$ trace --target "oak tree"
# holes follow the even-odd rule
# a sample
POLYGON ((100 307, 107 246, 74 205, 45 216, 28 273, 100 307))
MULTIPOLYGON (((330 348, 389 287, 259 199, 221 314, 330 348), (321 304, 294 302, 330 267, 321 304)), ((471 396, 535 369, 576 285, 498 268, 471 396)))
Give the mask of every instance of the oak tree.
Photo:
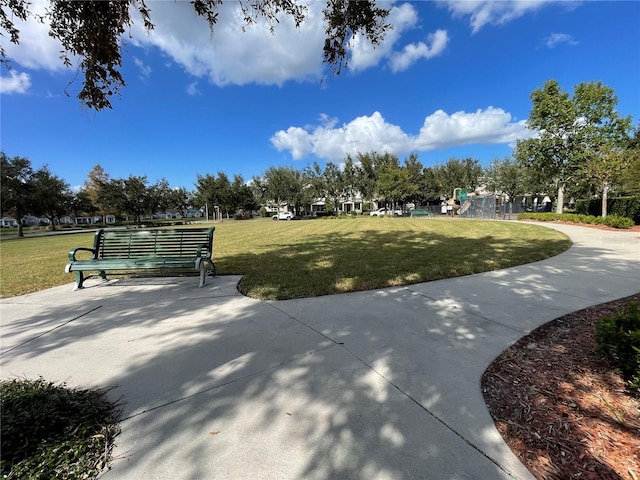
POLYGON ((584 82, 574 87, 573 97, 563 90, 556 80, 549 80, 540 88, 533 91, 531 95, 532 106, 527 123, 527 127, 538 132, 537 137, 517 141, 515 155, 522 164, 544 175, 557 191, 557 213, 562 213, 565 193, 570 184, 578 182, 585 162, 608 145, 622 147, 628 143, 628 137, 631 126, 631 117, 621 117, 616 110, 617 98, 612 89, 599 82, 584 82))
POLYGON ((11 158, 3 152, 0 152, 0 207, 2 215, 11 211, 18 224, 18 237, 24 237, 23 226, 21 221, 23 216, 28 213, 32 204, 32 194, 34 190, 33 178, 34 172, 31 163, 27 158, 15 156, 11 158))

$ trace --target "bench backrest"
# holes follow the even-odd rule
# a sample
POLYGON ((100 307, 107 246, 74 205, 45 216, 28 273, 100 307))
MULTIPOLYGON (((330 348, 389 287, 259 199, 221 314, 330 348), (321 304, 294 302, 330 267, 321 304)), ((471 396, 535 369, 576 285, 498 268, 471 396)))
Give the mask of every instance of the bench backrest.
POLYGON ((172 257, 196 257, 211 258, 213 251, 213 235, 215 227, 205 228, 155 229, 149 230, 126 230, 122 229, 102 230, 97 233, 96 239, 97 257, 105 259, 112 258, 172 257))

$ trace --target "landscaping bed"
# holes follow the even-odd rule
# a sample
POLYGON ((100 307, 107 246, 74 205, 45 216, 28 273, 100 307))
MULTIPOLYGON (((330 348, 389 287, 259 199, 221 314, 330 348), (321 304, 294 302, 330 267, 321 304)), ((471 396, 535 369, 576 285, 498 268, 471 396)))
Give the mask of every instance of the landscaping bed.
POLYGON ((640 478, 640 397, 637 391, 631 390, 611 364, 596 352, 595 325, 598 320, 626 307, 630 301, 640 303, 640 293, 629 297, 569 314, 546 324, 525 337, 504 352, 492 363, 483 376, 482 387, 486 403, 497 427, 505 441, 536 478, 540 479, 635 480, 640 478))

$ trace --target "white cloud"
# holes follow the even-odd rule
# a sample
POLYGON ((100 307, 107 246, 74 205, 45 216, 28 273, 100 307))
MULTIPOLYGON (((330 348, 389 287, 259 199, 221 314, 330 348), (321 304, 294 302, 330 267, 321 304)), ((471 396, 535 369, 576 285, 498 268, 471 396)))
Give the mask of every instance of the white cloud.
MULTIPOLYGON (((49 36, 49 26, 36 21, 33 16, 25 22, 14 18, 14 25, 20 30, 19 45, 8 42, 2 42, 8 57, 11 61, 19 64, 23 67, 33 69, 42 69, 50 71, 58 71, 66 69, 60 58, 60 53, 63 49, 61 43, 49 36)), ((33 15, 44 15, 48 2, 41 0, 34 0, 29 8, 33 15)), ((75 58, 71 56, 71 61, 75 63, 75 58)))
MULTIPOLYGON (((237 2, 228 2, 219 7, 218 23, 212 35, 205 21, 196 17, 190 4, 183 2, 156 2, 152 4, 152 17, 155 27, 149 36, 140 25, 134 25, 133 42, 140 46, 154 46, 159 48, 190 74, 197 77, 208 77, 211 83, 219 86, 230 85, 243 85, 252 83, 281 85, 290 80, 301 81, 320 78, 323 74, 322 51, 325 35, 322 14, 324 2, 308 1, 307 19, 298 29, 289 17, 282 16, 272 35, 269 25, 262 19, 244 29, 241 10, 237 2)), ((446 31, 440 30, 428 36, 429 45, 422 43, 407 47, 400 53, 393 51, 404 31, 415 26, 418 20, 417 11, 409 2, 393 7, 386 21, 394 26, 375 49, 370 42, 360 35, 353 36, 348 46, 348 64, 350 72, 358 72, 377 65, 385 59, 390 59, 393 71, 407 68, 420 58, 430 58, 442 52, 448 40, 446 31)))
POLYGON ((202 93, 197 89, 198 83, 199 82, 195 81, 189 84, 186 89, 187 94, 192 96, 199 95, 202 93))
MULTIPOLYGON (((144 48, 155 47, 194 77, 204 77, 217 86, 250 84, 281 85, 288 81, 319 80, 326 68, 321 59, 325 35, 322 9, 327 5, 321 1, 307 0, 307 20, 297 28, 290 17, 281 15, 273 33, 265 20, 258 18, 255 24, 244 26, 244 18, 238 2, 226 2, 218 7, 218 22, 212 33, 205 19, 196 15, 190 2, 153 2, 149 4, 154 30, 146 32, 134 6, 131 11, 133 25, 123 38, 128 43, 144 48)), ((429 36, 427 42, 421 42, 403 47, 399 45, 403 33, 418 24, 418 12, 409 2, 396 5, 390 3, 391 11, 386 21, 393 25, 381 43, 374 49, 370 42, 359 34, 350 40, 348 47, 348 63, 350 72, 358 72, 377 65, 386 60, 394 72, 405 69, 420 59, 430 58, 440 53, 446 44, 446 32, 440 30, 429 36)), ((48 26, 30 18, 28 22, 15 21, 21 32, 20 45, 6 44, 8 58, 26 68, 60 71, 66 69, 60 59, 61 43, 48 36, 48 26)), ((133 62, 140 70, 142 80, 151 75, 151 68, 140 58, 133 57, 133 62)), ((48 3, 44 0, 34 0, 31 10, 35 14, 43 14, 48 3)))
POLYGON ((148 79, 152 71, 152 68, 144 63, 143 61, 136 57, 133 57, 134 64, 139 68, 140 72, 140 78, 143 80, 148 79))
POLYGON ((421 150, 440 149, 469 144, 510 144, 521 138, 528 138, 533 133, 527 129, 525 120, 514 122, 510 114, 502 109, 491 107, 471 113, 461 111, 448 115, 445 111, 439 110, 425 118, 424 123, 416 140, 416 149, 421 150))
POLYGON ((406 45, 399 51, 394 49, 404 32, 418 24, 418 14, 414 7, 407 2, 399 6, 394 6, 386 20, 393 25, 392 29, 388 30, 384 39, 376 48, 364 37, 359 34, 354 37, 350 44, 350 50, 349 67, 352 71, 357 72, 377 65, 386 58, 393 73, 406 70, 418 60, 432 58, 442 53, 448 43, 448 36, 447 31, 441 29, 427 36, 428 44, 421 42, 406 45))
POLYGON ((13 93, 21 94, 26 93, 31 86, 30 76, 26 73, 23 72, 19 73, 13 70, 9 71, 9 76, 4 76, 0 77, 0 93, 5 94, 15 94, 13 93))
POLYGON ((378 111, 369 116, 362 116, 338 127, 333 124, 322 124, 303 128, 293 126, 275 133, 271 140, 272 145, 280 151, 289 151, 294 159, 298 160, 312 155, 332 161, 341 161, 347 156, 371 151, 386 152, 400 155, 415 151, 426 151, 472 144, 513 144, 516 140, 531 137, 534 133, 527 129, 525 121, 514 121, 509 113, 499 108, 490 107, 472 113, 456 112, 450 115, 440 110, 426 117, 418 135, 406 134, 399 126, 388 123, 378 111))
POLYGON ((391 55, 395 44, 399 41, 402 33, 406 30, 415 26, 418 20, 418 14, 414 7, 409 3, 405 3, 401 5, 392 7, 386 22, 394 26, 387 31, 385 37, 381 43, 375 48, 366 38, 359 34, 355 35, 350 43, 349 66, 350 70, 358 72, 376 65, 383 59, 391 55))
POLYGON ((428 35, 428 39, 429 45, 422 42, 406 45, 402 52, 394 53, 389 60, 389 64, 391 69, 394 73, 406 70, 413 64, 420 59, 428 59, 438 55, 445 49, 449 40, 447 30, 437 30, 436 32, 428 35))
POLYGON ((535 11, 548 4, 553 3, 557 3, 563 0, 512 0, 506 1, 484 0, 471 0, 467 1, 453 0, 446 0, 442 3, 446 5, 454 17, 470 16, 470 23, 473 33, 477 33, 482 27, 489 24, 494 25, 500 25, 518 18, 528 13, 535 11))
POLYGON ((208 77, 212 83, 220 86, 229 84, 242 85, 250 83, 282 85, 287 79, 303 80, 310 77, 320 77, 322 72, 321 60, 323 31, 322 23, 318 17, 322 14, 320 2, 311 2, 307 20, 298 29, 290 17, 282 17, 275 27, 276 33, 272 35, 269 25, 263 20, 259 19, 256 24, 248 26, 243 30, 243 19, 238 2, 228 2, 218 7, 218 22, 212 34, 205 20, 197 16, 189 2, 154 2, 150 4, 152 20, 156 28, 148 35, 140 24, 135 24, 133 30, 133 43, 140 46, 156 46, 195 77, 208 77))
MULTIPOLYGON (((271 142, 279 151, 286 150, 290 151, 294 159, 300 159, 305 157, 312 153, 314 148, 313 137, 308 131, 300 127, 289 127, 286 131, 280 130, 271 138, 271 142)), ((317 130, 321 129, 319 126, 317 130)))
POLYGON ((560 44, 577 45, 578 43, 570 34, 560 33, 552 33, 545 39, 545 43, 548 48, 553 48, 560 44))

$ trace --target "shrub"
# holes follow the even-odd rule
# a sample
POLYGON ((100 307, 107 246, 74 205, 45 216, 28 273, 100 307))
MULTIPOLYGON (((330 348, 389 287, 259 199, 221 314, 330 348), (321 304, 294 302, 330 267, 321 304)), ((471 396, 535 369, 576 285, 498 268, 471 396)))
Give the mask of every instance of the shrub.
POLYGON ((616 215, 609 215, 603 219, 605 224, 610 227, 622 229, 630 228, 634 226, 633 220, 629 218, 616 215))
POLYGON ((588 200, 584 200, 580 199, 582 200, 577 200, 575 204, 575 211, 577 214, 581 214, 585 215, 588 214, 589 201, 588 200))
POLYGON ((117 423, 120 412, 118 406, 107 401, 105 397, 106 391, 68 389, 65 384, 55 385, 40 378, 36 380, 13 380, 0 382, 0 401, 1 433, 0 468, 4 479, 46 479, 55 478, 76 479, 95 478, 109 462, 113 438, 120 432, 117 423))
MULTIPOLYGON (((607 208, 608 214, 632 219, 635 224, 640 224, 640 197, 612 197, 608 199, 607 208)), ((590 200, 580 200, 576 201, 576 212, 580 214, 597 216, 601 216, 602 212, 602 199, 592 199, 590 200)))
POLYGON ((615 228, 624 229, 630 228, 634 226, 634 222, 629 218, 616 215, 610 215, 606 217, 598 217, 591 215, 586 215, 574 213, 565 213, 561 214, 553 213, 536 213, 524 212, 517 215, 517 220, 532 220, 553 222, 554 221, 561 221, 575 223, 605 225, 615 228))
POLYGON ((618 310, 614 316, 607 316, 598 321, 596 325, 596 331, 597 351, 613 361, 624 377, 634 388, 640 388, 640 310, 635 302, 630 302, 625 310, 618 310))

